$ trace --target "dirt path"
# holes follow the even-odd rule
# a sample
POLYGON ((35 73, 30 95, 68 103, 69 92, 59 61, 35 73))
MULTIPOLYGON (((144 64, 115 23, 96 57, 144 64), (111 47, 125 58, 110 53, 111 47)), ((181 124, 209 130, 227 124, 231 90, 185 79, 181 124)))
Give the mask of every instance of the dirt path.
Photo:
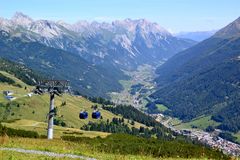
POLYGON ((13 151, 22 153, 33 154, 42 155, 52 157, 62 158, 65 157, 75 159, 91 160, 96 160, 95 158, 91 158, 83 156, 76 155, 72 154, 64 154, 52 152, 45 151, 33 150, 29 150, 18 148, 0 148, 0 151, 13 151))

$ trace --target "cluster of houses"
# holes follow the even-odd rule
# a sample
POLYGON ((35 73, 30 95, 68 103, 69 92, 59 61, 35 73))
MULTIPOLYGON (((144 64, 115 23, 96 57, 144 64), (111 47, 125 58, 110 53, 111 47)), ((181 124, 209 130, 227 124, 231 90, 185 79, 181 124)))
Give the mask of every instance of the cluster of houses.
POLYGON ((188 133, 185 133, 185 135, 189 136, 194 139, 198 139, 201 142, 208 145, 213 148, 216 148, 221 150, 225 153, 229 154, 230 155, 236 156, 240 156, 240 145, 237 144, 226 140, 213 134, 207 132, 201 131, 192 131, 188 130, 188 133))
POLYGON ((164 121, 161 120, 165 117, 164 116, 163 114, 152 114, 151 116, 168 128, 175 132, 176 133, 186 136, 191 137, 189 138, 197 140, 196 139, 200 142, 209 146, 220 150, 227 154, 235 156, 240 156, 240 145, 229 141, 221 138, 221 137, 218 136, 218 133, 222 131, 214 129, 216 130, 214 132, 210 133, 204 131, 192 129, 182 129, 184 130, 174 128, 168 120, 164 121))
MULTIPOLYGON (((4 92, 3 90, 3 94, 7 100, 12 101, 16 99, 16 97, 12 95, 14 95, 14 92, 9 90, 5 90, 4 92)), ((32 97, 33 93, 31 93, 33 92, 29 93, 26 95, 24 96, 32 97)))
POLYGON ((3 95, 4 94, 6 99, 10 101, 11 101, 13 100, 17 98, 13 96, 14 92, 12 91, 3 91, 3 95))

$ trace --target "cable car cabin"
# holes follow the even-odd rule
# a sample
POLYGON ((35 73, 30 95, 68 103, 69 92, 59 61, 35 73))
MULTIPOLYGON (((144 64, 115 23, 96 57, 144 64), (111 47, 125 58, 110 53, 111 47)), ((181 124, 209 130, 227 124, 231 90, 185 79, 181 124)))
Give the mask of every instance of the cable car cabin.
POLYGON ((88 112, 84 111, 82 111, 81 113, 80 111, 79 118, 82 119, 87 119, 88 117, 88 112))
POLYGON ((95 119, 100 119, 101 115, 102 114, 98 111, 94 111, 93 113, 92 111, 92 118, 95 119))

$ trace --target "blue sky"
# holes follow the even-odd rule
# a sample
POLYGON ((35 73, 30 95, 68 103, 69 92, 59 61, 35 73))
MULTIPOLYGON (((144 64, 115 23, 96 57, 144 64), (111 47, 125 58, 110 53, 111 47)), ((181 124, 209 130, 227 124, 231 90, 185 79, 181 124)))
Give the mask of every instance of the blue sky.
POLYGON ((144 18, 159 24, 172 32, 187 31, 197 31, 218 29, 226 25, 240 16, 240 0, 0 0, 0 17, 11 18, 16 11, 22 12, 28 15, 34 19, 40 19, 63 20, 69 23, 73 23, 79 20, 98 21, 106 21, 110 22, 117 19, 133 18, 132 19, 144 18))

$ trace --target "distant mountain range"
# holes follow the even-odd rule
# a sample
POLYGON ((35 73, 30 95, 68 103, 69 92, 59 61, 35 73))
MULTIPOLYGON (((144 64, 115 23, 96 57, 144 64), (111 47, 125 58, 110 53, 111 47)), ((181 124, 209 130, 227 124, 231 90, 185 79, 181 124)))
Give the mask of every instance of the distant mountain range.
POLYGON ((181 32, 173 35, 179 38, 184 38, 193 40, 199 42, 204 40, 210 37, 216 33, 218 31, 217 30, 213 30, 209 31, 204 31, 188 32, 181 32))
POLYGON ((169 107, 168 113, 177 117, 185 121, 188 121, 194 118, 204 115, 212 115, 212 119, 221 123, 218 128, 235 132, 240 130, 240 84, 240 17, 227 26, 220 30, 210 38, 182 52, 178 53, 157 69, 159 76, 156 80, 157 81, 159 90, 152 95, 159 103, 162 103, 169 107))
POLYGON ((174 37, 167 31, 156 23, 152 23, 144 19, 134 20, 128 19, 121 21, 115 21, 111 23, 105 23, 81 21, 74 24, 68 24, 62 21, 39 20, 35 20, 22 13, 18 12, 10 19, 0 18, 0 26, 2 41, 0 56, 23 63, 38 70, 54 77, 63 78, 68 78, 72 83, 76 89, 87 95, 102 96, 108 92, 121 90, 121 86, 118 82, 118 80, 126 78, 121 70, 131 70, 136 69, 138 65, 145 64, 149 64, 154 65, 163 59, 166 59, 183 50, 195 44, 192 40, 183 39, 174 37), (92 74, 88 75, 89 71, 92 74))
POLYGON ((174 37, 166 30, 157 24, 156 23, 152 23, 144 19, 134 20, 128 19, 121 21, 115 21, 111 23, 104 23, 81 21, 71 25, 61 21, 55 22, 47 20, 37 20, 35 21, 29 17, 21 13, 16 13, 12 19, 0 19, 0 28, 10 33, 11 36, 16 37, 20 37, 22 40, 41 43, 48 46, 64 50, 79 55, 86 60, 95 64, 103 63, 107 63, 129 69, 135 68, 137 65, 145 63, 152 63, 160 60, 163 58, 168 58, 176 53, 189 47, 195 43, 193 41, 174 37))

